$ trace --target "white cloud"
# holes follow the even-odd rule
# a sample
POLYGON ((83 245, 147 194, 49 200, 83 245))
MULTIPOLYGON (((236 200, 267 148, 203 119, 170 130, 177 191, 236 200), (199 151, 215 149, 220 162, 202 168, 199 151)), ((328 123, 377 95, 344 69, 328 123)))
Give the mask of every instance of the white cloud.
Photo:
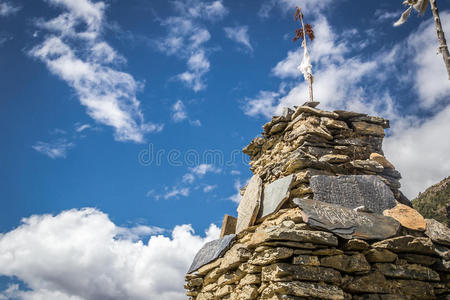
POLYGON ((90 128, 91 128, 91 125, 88 124, 85 124, 77 126, 75 130, 77 131, 75 132, 81 132, 90 128))
MULTIPOLYGON (((414 86, 421 99, 420 105, 425 108, 430 108, 439 103, 449 104, 450 86, 446 69, 441 55, 435 55, 439 44, 436 35, 436 31, 432 17, 421 24, 415 33, 411 34, 407 41, 408 48, 403 57, 405 60, 412 61, 417 68, 414 78, 414 86)), ((450 12, 441 12, 440 15, 444 32, 450 32, 450 12)))
POLYGON ((200 177, 201 177, 208 173, 220 173, 222 169, 218 168, 217 168, 211 164, 201 164, 193 168, 191 168, 191 172, 196 175, 200 177))
POLYGON ((194 182, 195 180, 195 176, 191 173, 187 173, 183 176, 182 181, 184 183, 188 183, 190 184, 194 182))
POLYGON ((111 65, 123 63, 125 59, 116 53, 101 37, 104 21, 104 2, 93 3, 88 0, 75 1, 71 0, 47 0, 51 4, 61 7, 67 11, 48 21, 40 21, 36 24, 52 33, 46 36, 43 42, 30 50, 30 55, 39 59, 46 64, 50 71, 65 81, 74 88, 80 100, 81 104, 87 108, 87 112, 93 119, 102 124, 113 127, 115 131, 115 139, 119 141, 126 141, 143 142, 145 133, 162 130, 162 126, 145 122, 136 94, 142 87, 130 74, 115 70, 111 65), (81 25, 86 25, 86 30, 78 31, 81 25))
POLYGON ((13 15, 18 12, 21 8, 20 6, 17 6, 8 1, 6 1, 0 0, 0 17, 6 17, 12 15, 13 15))
POLYGON ((67 151, 75 146, 75 144, 66 140, 67 139, 60 139, 58 140, 50 143, 39 141, 34 145, 31 147, 38 152, 43 154, 53 159, 60 158, 66 158, 67 152, 67 151))
POLYGON ((284 13, 291 12, 293 13, 296 7, 297 6, 301 7, 304 13, 308 15, 311 14, 318 14, 324 9, 329 7, 333 0, 308 1, 309 0, 267 0, 263 2, 258 12, 258 15, 263 18, 269 18, 270 14, 274 7, 278 6, 284 13))
POLYGON ((172 107, 172 120, 175 122, 180 122, 184 120, 188 117, 185 105, 184 104, 181 100, 178 100, 172 107))
POLYGON ((242 173, 238 170, 233 170, 229 173, 232 175, 239 175, 242 173))
POLYGON ((171 190, 166 192, 164 196, 164 199, 177 198, 180 196, 186 197, 189 196, 190 192, 190 189, 186 187, 173 187, 171 190))
POLYGON ((450 175, 450 163, 447 158, 450 151, 450 145, 448 137, 450 136, 450 104, 447 107, 429 119, 420 119, 416 116, 409 116, 397 122, 390 131, 391 135, 386 138, 384 142, 384 148, 387 158, 392 161, 403 177, 402 182, 402 191, 411 199, 417 196, 419 192, 423 192, 426 188, 450 175))
POLYGON ((250 42, 250 40, 248 32, 248 26, 237 26, 235 27, 226 27, 224 28, 227 38, 228 38, 244 46, 251 52, 253 52, 253 48, 250 42))
POLYGON ((176 123, 178 123, 188 119, 191 126, 195 126, 197 127, 201 126, 201 124, 200 120, 191 120, 189 117, 186 107, 182 101, 181 100, 177 100, 177 101, 172 107, 172 120, 176 123))
POLYGON ((179 15, 170 17, 160 23, 167 28, 168 32, 167 36, 156 43, 159 50, 169 55, 174 55, 186 61, 188 70, 174 77, 196 92, 203 90, 207 87, 204 77, 210 69, 210 64, 207 53, 208 52, 205 43, 209 41, 211 36, 205 25, 201 22, 204 20, 221 20, 229 11, 223 6, 222 1, 203 2, 196 0, 186 0, 182 1, 176 1, 172 2, 178 12, 179 15))
POLYGON ((74 209, 55 215, 36 215, 23 219, 21 225, 15 229, 0 236, 0 275, 15 277, 27 285, 27 290, 21 290, 18 285, 12 285, 6 290, 0 293, 0 299, 58 299, 85 300, 110 299, 159 299, 163 300, 186 299, 183 288, 184 276, 196 253, 205 242, 218 238, 220 230, 215 225, 211 225, 203 237, 196 235, 190 225, 175 226, 170 237, 159 235, 153 235, 154 229, 149 227, 125 228, 118 226, 111 222, 107 215, 93 208, 87 208, 79 210, 74 209), (135 240, 138 235, 141 239, 147 234, 153 234, 146 243, 142 240, 135 240))
POLYGON ((236 203, 240 203, 242 196, 240 194, 240 189, 242 188, 241 183, 239 179, 235 180, 234 184, 235 192, 236 190, 235 194, 234 194, 227 199, 230 200, 236 203))
POLYGON ((378 23, 384 22, 387 20, 391 20, 398 19, 402 13, 403 12, 399 10, 397 11, 389 11, 382 9, 377 9, 374 14, 374 15, 376 22, 380 22, 378 23))
POLYGON ((217 188, 217 185, 205 185, 207 186, 203 187, 203 192, 206 193, 210 192, 217 188))

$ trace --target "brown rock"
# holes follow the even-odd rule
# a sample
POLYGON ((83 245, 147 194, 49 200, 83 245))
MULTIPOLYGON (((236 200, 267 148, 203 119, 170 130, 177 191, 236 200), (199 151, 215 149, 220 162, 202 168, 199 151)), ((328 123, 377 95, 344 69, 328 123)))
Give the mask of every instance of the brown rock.
POLYGON ((383 166, 385 168, 395 169, 395 168, 392 163, 391 163, 382 155, 378 153, 371 153, 370 156, 370 160, 376 161, 377 162, 383 166))
POLYGON ((346 241, 343 247, 344 250, 349 251, 359 251, 364 250, 369 248, 369 244, 366 242, 362 240, 356 239, 353 239, 346 241))
POLYGON ((246 274, 239 270, 235 271, 237 272, 230 272, 223 274, 217 279, 217 283, 219 286, 233 284, 237 282, 243 277, 246 276, 244 275, 246 274))
POLYGON ((386 249, 390 250, 394 252, 404 252, 422 254, 433 254, 435 250, 433 244, 429 238, 418 237, 414 237, 409 235, 405 236, 397 237, 378 242, 375 243, 371 246, 376 249, 386 249))
POLYGON ((412 299, 424 300, 429 299, 436 299, 434 292, 433 285, 430 283, 421 281, 413 280, 391 280, 390 284, 392 293, 410 296, 412 299))
POLYGON ((322 125, 323 125, 328 128, 333 129, 344 130, 348 130, 349 128, 346 122, 329 118, 327 117, 322 117, 321 120, 322 125))
POLYGON ((278 133, 284 130, 288 124, 287 122, 282 122, 278 123, 271 127, 269 134, 273 135, 274 134, 278 133))
POLYGON ((358 272, 365 272, 370 271, 371 268, 364 255, 359 253, 354 255, 345 255, 327 256, 320 259, 321 266, 330 267, 345 272, 349 273, 358 272))
POLYGON ((338 284, 341 282, 341 276, 339 272, 333 269, 316 266, 299 265, 295 265, 284 263, 271 264, 273 265, 263 267, 262 271, 262 275, 261 279, 265 282, 274 281, 292 281, 296 280, 303 281, 321 281, 338 284))
POLYGON ((372 263, 391 262, 395 261, 397 258, 397 254, 394 253, 386 249, 370 249, 369 251, 365 252, 366 260, 372 263))
POLYGON ((240 280, 239 285, 248 285, 255 284, 259 285, 261 282, 261 275, 259 274, 248 274, 240 280))
POLYGON ((318 299, 339 300, 344 300, 344 294, 342 290, 336 286, 324 284, 294 281, 292 282, 273 282, 268 285, 263 291, 261 299, 299 299, 288 297, 290 296, 305 297, 318 299), (281 298, 271 298, 274 296, 282 295, 284 296, 281 298))
POLYGON ((381 272, 384 276, 393 278, 404 279, 409 279, 427 281, 440 281, 439 274, 429 268, 416 264, 398 265, 387 263, 378 263, 374 265, 375 269, 381 272))
POLYGON ((296 118, 298 116, 302 113, 305 113, 321 117, 325 117, 335 119, 336 119, 340 116, 337 113, 333 112, 326 111, 306 106, 299 106, 293 115, 292 118, 296 118))
POLYGON ((277 248, 271 248, 259 253, 255 253, 251 259, 249 261, 250 264, 257 265, 261 265, 261 266, 270 264, 277 261, 291 257, 293 254, 293 249, 287 248, 283 248, 279 247, 277 248))
POLYGON ((410 207, 400 203, 393 208, 388 210, 383 211, 383 215, 392 217, 400 223, 403 227, 414 230, 424 231, 426 227, 426 223, 424 218, 414 209, 410 207))
POLYGON ((321 127, 317 126, 314 126, 309 123, 303 123, 291 131, 287 136, 287 141, 291 141, 301 136, 310 135, 315 135, 323 138, 330 141, 333 140, 333 136, 325 129, 321 127))
POLYGON ((208 264, 201 267, 197 270, 197 273, 200 275, 205 275, 211 271, 212 270, 216 268, 221 265, 222 259, 223 258, 220 258, 208 264))
POLYGON ((439 222, 433 219, 426 219, 426 229, 425 234, 429 237, 435 242, 446 246, 450 246, 450 228, 439 222))
POLYGON ((379 125, 363 122, 352 122, 353 127, 356 132, 365 135, 371 135, 383 137, 385 135, 383 127, 379 125))
POLYGON ((293 260, 293 264, 303 265, 314 266, 320 266, 320 264, 319 260, 317 256, 307 255, 297 255, 299 256, 295 256, 293 260))
POLYGON ((220 236, 221 238, 225 236, 225 235, 234 234, 236 230, 237 219, 234 217, 227 214, 224 217, 222 224, 222 226, 220 236))
POLYGON ((388 280, 381 273, 377 271, 364 276, 356 277, 347 284, 344 288, 345 292, 356 293, 391 293, 391 286, 388 280))
POLYGON ((316 250, 312 252, 313 255, 322 256, 326 256, 339 255, 344 253, 342 250, 333 248, 328 248, 326 249, 322 249, 316 250))
POLYGON ((239 294, 234 298, 231 299, 246 300, 252 300, 257 298, 258 292, 258 287, 255 285, 245 285, 239 290, 239 294))
POLYGON ((324 162, 335 164, 348 162, 350 159, 347 155, 335 154, 329 154, 322 156, 319 160, 319 161, 324 162))
POLYGON ((226 285, 222 287, 217 289, 215 293, 215 296, 219 298, 223 298, 225 296, 229 294, 234 291, 234 286, 226 285))
POLYGON ((408 253, 404 254, 400 254, 400 258, 405 260, 406 261, 411 264, 418 264, 426 266, 430 266, 437 262, 438 260, 438 258, 417 254, 413 254, 408 253))
POLYGON ((251 256, 251 251, 247 249, 245 245, 241 244, 235 244, 226 252, 222 259, 221 263, 220 268, 224 273, 229 270, 237 268, 242 262, 246 262, 251 256))
POLYGON ((370 172, 379 173, 383 172, 384 169, 382 165, 375 161, 369 160, 353 160, 355 161, 351 161, 351 166, 352 164, 354 168, 365 170, 370 172))

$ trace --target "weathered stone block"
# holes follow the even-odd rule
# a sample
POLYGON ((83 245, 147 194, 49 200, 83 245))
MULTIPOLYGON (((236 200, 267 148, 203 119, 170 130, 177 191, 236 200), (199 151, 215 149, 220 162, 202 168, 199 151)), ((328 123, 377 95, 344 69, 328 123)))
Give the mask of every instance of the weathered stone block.
POLYGON ((356 175, 328 176, 319 175, 311 177, 310 182, 314 195, 314 200, 340 205, 352 209, 363 206, 380 215, 384 210, 390 209, 396 206, 395 198, 389 187, 375 176, 369 175, 356 175))
POLYGON ((394 236, 398 231, 400 224, 392 218, 374 214, 358 212, 339 205, 330 204, 314 200, 302 199, 294 199, 293 202, 302 210, 303 219, 308 225, 330 231, 344 238, 349 239, 356 238, 360 239, 375 240, 375 239, 382 240, 394 236))
POLYGON ((320 259, 321 266, 330 267, 347 273, 362 272, 368 272, 371 268, 364 255, 359 253, 354 255, 346 255, 326 256, 320 259))
POLYGON ((241 200, 238 207, 238 216, 236 228, 236 233, 239 233, 255 223, 260 207, 261 202, 262 186, 262 180, 258 175, 254 175, 247 186, 244 195, 241 200))
POLYGON ((433 219, 426 219, 426 229, 425 234, 429 237, 435 242, 446 246, 450 246, 450 228, 439 222, 433 219))
POLYGON ((381 272, 384 276, 393 278, 406 279, 410 279, 428 281, 440 281, 439 274, 429 268, 416 264, 398 265, 387 263, 378 263, 374 265, 375 269, 381 272))
POLYGON ((237 219, 234 217, 227 214, 224 217, 222 224, 220 236, 221 238, 225 236, 225 235, 234 234, 236 233, 236 229, 237 219))
POLYGON ((390 250, 394 252, 402 252, 413 253, 434 255, 435 248, 433 244, 429 238, 415 237, 409 235, 397 237, 374 243, 372 247, 376 249, 385 249, 390 250))
POLYGON ((424 231, 426 227, 425 219, 414 209, 408 206, 398 203, 394 208, 383 211, 383 215, 391 217, 398 221, 403 227, 414 230, 424 231))
POLYGON ((291 282, 272 282, 263 290, 261 299, 269 299, 275 295, 286 295, 302 297, 307 297, 323 299, 334 300, 344 300, 344 294, 342 290, 334 285, 330 285, 318 283, 303 282, 297 281, 293 281, 291 282))
POLYGON ((271 183, 264 188, 263 200, 261 206, 259 213, 258 218, 262 218, 266 217, 270 214, 274 213, 281 208, 284 203, 289 197, 289 192, 293 182, 293 175, 289 175, 289 176, 279 179, 271 183))

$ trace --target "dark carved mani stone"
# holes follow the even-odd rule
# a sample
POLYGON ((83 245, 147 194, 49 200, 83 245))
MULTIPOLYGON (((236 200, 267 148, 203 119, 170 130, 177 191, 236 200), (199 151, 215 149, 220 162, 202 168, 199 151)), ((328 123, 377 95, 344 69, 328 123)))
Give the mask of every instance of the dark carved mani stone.
POLYGON ((223 255, 230 247, 232 242, 236 236, 235 234, 231 234, 225 236, 222 238, 206 243, 199 251, 196 255, 187 273, 191 273, 197 270, 201 267, 215 260, 223 255))
POLYGON ((335 176, 317 175, 310 178, 310 183, 314 196, 314 200, 340 205, 352 209, 363 206, 370 211, 375 213, 382 214, 384 210, 390 209, 396 206, 396 202, 393 194, 389 187, 374 175, 347 175, 335 176))
POLYGON ((350 239, 383 240, 394 236, 400 228, 400 223, 390 217, 370 213, 358 212, 341 206, 308 199, 293 199, 294 203, 301 209, 304 222, 312 226, 330 231, 346 239, 350 239))

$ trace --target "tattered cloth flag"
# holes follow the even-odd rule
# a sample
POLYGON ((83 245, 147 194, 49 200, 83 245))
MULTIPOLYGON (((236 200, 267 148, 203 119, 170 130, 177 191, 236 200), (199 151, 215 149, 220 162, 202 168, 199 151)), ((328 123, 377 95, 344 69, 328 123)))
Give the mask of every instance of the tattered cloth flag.
POLYGON ((306 44, 305 39, 302 43, 304 50, 303 58, 301 63, 298 67, 299 70, 303 73, 305 80, 309 81, 310 79, 312 84, 313 81, 312 68, 310 57, 306 44))
POLYGON ((407 0, 403 2, 403 5, 409 5, 409 8, 403 12, 399 20, 398 20, 393 24, 395 27, 404 24, 408 18, 413 8, 420 14, 423 15, 425 12, 429 3, 429 0, 407 0))

